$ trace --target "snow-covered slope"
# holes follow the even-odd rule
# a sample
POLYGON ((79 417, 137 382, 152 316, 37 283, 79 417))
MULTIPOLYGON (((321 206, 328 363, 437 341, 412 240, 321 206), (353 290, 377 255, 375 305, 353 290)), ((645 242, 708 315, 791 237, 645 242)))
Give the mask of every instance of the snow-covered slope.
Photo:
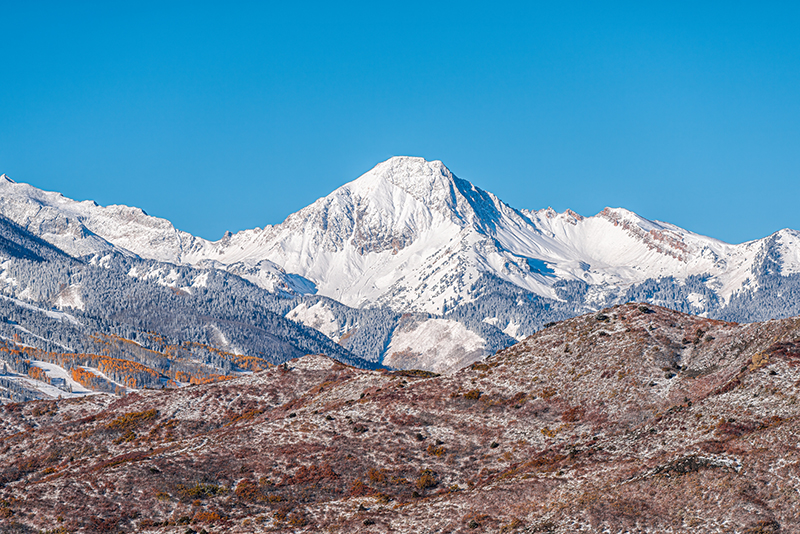
MULTIPOLYGON (((0 213, 73 255, 101 252, 113 248, 160 261, 224 268, 272 291, 300 294, 318 293, 354 307, 386 305, 398 311, 414 311, 440 314, 474 299, 476 282, 486 274, 543 297, 561 301, 558 285, 571 281, 587 285, 586 303, 599 306, 630 287, 651 280, 672 276, 679 282, 695 275, 702 276, 704 286, 724 303, 740 290, 754 287, 756 263, 771 256, 782 274, 800 273, 800 232, 786 229, 764 239, 736 245, 701 236, 664 222, 650 221, 624 209, 606 209, 591 218, 569 212, 515 210, 490 193, 454 176, 441 162, 409 157, 395 157, 290 216, 281 224, 229 234, 214 243, 175 229, 168 221, 148 216, 141 209, 122 206, 101 207, 90 201, 79 202, 1 177, 0 182, 0 213)), ((687 297, 702 312, 703 294, 687 297)))
MULTIPOLYGON (((200 267, 222 268, 249 280, 263 288, 276 292, 281 291, 291 294, 307 294, 315 292, 314 283, 288 273, 259 254, 237 254, 229 232, 218 242, 211 242, 176 229, 169 221, 148 215, 139 208, 117 205, 103 207, 90 200, 80 202, 69 199, 59 193, 43 191, 28 184, 15 182, 5 175, 0 175, 0 213, 29 231, 73 256, 97 255, 114 250, 122 253, 174 264, 196 264, 200 267)), ((255 230, 241 233, 245 235, 260 231, 255 230)))
POLYGON ((485 356, 485 340, 456 321, 436 318, 399 327, 394 332, 383 363, 394 368, 414 368, 430 370, 439 373, 453 372, 485 356))

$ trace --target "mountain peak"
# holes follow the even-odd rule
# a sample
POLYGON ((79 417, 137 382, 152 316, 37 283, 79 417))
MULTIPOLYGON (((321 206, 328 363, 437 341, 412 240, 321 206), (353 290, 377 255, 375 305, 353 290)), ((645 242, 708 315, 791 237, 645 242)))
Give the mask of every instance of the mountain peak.
MULTIPOLYGON (((500 215, 498 211, 499 201, 490 194, 478 188, 468 181, 457 177, 439 160, 429 161, 419 157, 398 156, 382 162, 353 182, 342 188, 350 193, 355 192, 358 196, 369 199, 385 211, 396 211, 400 207, 399 213, 408 213, 409 206, 403 204, 403 194, 412 199, 427 210, 438 212, 448 219, 460 226, 473 225, 484 228, 492 228, 500 215), (398 198, 398 189, 403 193, 398 198)), ((410 227, 417 227, 416 222, 410 227)))
POLYGON ((370 172, 375 172, 390 175, 420 174, 420 172, 424 173, 427 168, 443 174, 452 176, 451 171, 439 160, 427 160, 423 157, 409 156, 394 156, 376 165, 370 172))
POLYGON ((355 182, 365 181, 370 182, 376 179, 396 186, 420 200, 426 199, 433 191, 450 190, 454 179, 453 173, 440 161, 428 161, 420 157, 396 156, 378 164, 355 182))
POLYGON ((14 184, 15 182, 7 175, 6 174, 2 174, 1 176, 0 174, 0 183, 4 183, 2 182, 14 184))

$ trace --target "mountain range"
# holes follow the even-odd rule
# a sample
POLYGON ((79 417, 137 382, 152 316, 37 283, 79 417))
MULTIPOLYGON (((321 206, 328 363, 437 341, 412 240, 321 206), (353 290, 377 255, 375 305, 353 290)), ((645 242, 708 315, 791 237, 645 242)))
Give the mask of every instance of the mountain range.
MULTIPOLYGON (((308 351, 320 352, 367 367, 376 365, 450 372, 527 337, 552 322, 628 301, 643 301, 710 318, 747 322, 800 314, 800 232, 786 229, 756 241, 733 245, 662 222, 648 220, 622 208, 607 208, 590 218, 568 211, 518 209, 455 175, 440 162, 410 157, 394 157, 290 216, 280 224, 238 232, 212 242, 177 229, 167 220, 149 216, 139 208, 77 201, 0 176, 0 209, 8 244, 0 247, 0 289, 19 317, 60 313, 76 318, 78 324, 101 321, 81 336, 113 333, 158 352, 164 349, 147 340, 148 331, 171 337, 167 347, 186 342, 199 343, 232 355, 253 356, 275 364, 308 351), (137 310, 159 310, 152 320, 137 315, 137 310), (191 329, 179 321, 194 316, 191 329)), ((44 327, 36 322, 12 324, 0 324, 6 338, 24 337, 24 344, 50 351, 89 347, 62 333, 68 321, 44 327)))
POLYGON ((234 272, 268 290, 283 290, 295 294, 321 294, 353 307, 384 305, 396 310, 441 314, 475 299, 474 283, 486 274, 542 297, 558 301, 560 286, 571 283, 585 284, 590 290, 585 303, 604 303, 636 285, 666 277, 681 281, 700 276, 714 295, 713 302, 700 290, 684 302, 696 312, 709 312, 729 303, 735 294, 758 288, 756 273, 769 255, 783 276, 800 272, 800 232, 786 229, 760 240, 734 245, 693 233, 670 224, 648 220, 621 208, 607 208, 593 217, 583 217, 569 210, 559 214, 550 208, 536 211, 514 209, 493 195, 452 174, 441 162, 408 157, 394 157, 289 217, 281 224, 226 235, 214 243, 176 229, 169 221, 148 216, 141 209, 124 206, 101 207, 90 201, 79 202, 23 184, 16 184, 3 174, 0 184, 0 213, 74 257, 116 250, 167 263, 198 266, 213 265, 234 272))

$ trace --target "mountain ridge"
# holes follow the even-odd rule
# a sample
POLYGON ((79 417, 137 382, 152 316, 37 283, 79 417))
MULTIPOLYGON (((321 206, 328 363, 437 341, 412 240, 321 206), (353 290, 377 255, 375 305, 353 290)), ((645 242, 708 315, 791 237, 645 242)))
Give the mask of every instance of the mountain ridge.
MULTIPOLYGON (((566 211, 517 209, 452 173, 442 162, 413 157, 393 157, 287 217, 282 223, 225 235, 219 241, 209 241, 176 229, 169 221, 148 216, 140 209, 123 206, 99 206, 91 201, 79 202, 6 179, 0 182, 0 213, 39 237, 79 258, 116 253, 202 269, 222 269, 273 293, 297 299, 311 296, 326 297, 354 309, 389 309, 398 314, 412 313, 452 321, 448 330, 411 321, 403 328, 417 328, 417 341, 402 347, 387 342, 389 360, 417 355, 419 362, 428 361, 423 341, 435 330, 447 338, 464 325, 487 341, 485 351, 495 350, 507 335, 519 340, 553 321, 629 300, 643 300, 704 316, 746 321, 800 314, 800 304, 787 296, 800 291, 800 232, 786 228, 759 240, 734 245, 688 231, 668 222, 650 221, 625 208, 606 208, 591 218, 566 211)), ((299 302, 286 311, 296 319, 339 339, 358 326, 346 312, 330 303, 299 302)), ((476 344, 464 342, 464 352, 471 352, 476 344)))
MULTIPOLYGON (((168 220, 149 217, 141 209, 122 206, 101 207, 91 201, 73 202, 57 193, 46 193, 32 188, 30 197, 43 207, 34 213, 5 204, 1 210, 14 221, 59 245, 71 234, 91 244, 65 248, 79 254, 107 250, 106 242, 146 258, 180 264, 214 261, 222 265, 244 264, 260 273, 284 270, 308 279, 313 284, 326 283, 312 256, 326 256, 326 265, 331 259, 325 252, 340 252, 349 240, 358 255, 378 254, 389 250, 395 255, 418 239, 425 230, 435 225, 438 233, 447 233, 448 221, 464 232, 471 225, 484 235, 497 240, 508 263, 501 258, 474 258, 482 267, 534 293, 551 298, 557 297, 546 280, 537 279, 535 269, 531 276, 514 276, 514 263, 526 270, 514 253, 528 253, 536 262, 561 262, 566 279, 586 279, 578 269, 570 266, 571 260, 582 266, 602 265, 605 258, 591 258, 585 247, 566 250, 563 244, 580 242, 564 228, 564 224, 588 226, 602 218, 644 243, 647 248, 686 265, 691 246, 685 239, 704 240, 710 256, 719 256, 719 249, 730 251, 762 240, 733 245, 684 230, 671 224, 648 220, 622 208, 606 208, 593 217, 583 217, 570 210, 558 215, 551 210, 517 210, 455 175, 440 161, 427 162, 421 158, 396 157, 376 165, 372 170, 288 217, 281 224, 229 234, 217 241, 209 241, 178 230, 168 220), (52 219, 63 219, 62 240, 49 231, 47 207, 56 209, 52 219), (497 231, 496 223, 502 219, 513 235, 497 231), (317 230, 315 238, 298 240, 297 235, 317 230), (519 234, 531 234, 540 238, 520 243, 519 234), (391 184, 411 198, 405 198, 380 182, 391 184), (265 261, 273 263, 259 269, 256 264, 265 261), (133 230, 120 231, 122 225, 133 230)), ((394 302, 380 302, 381 291, 366 291, 362 297, 348 300, 341 288, 324 287, 321 293, 351 305, 362 306, 378 302, 399 308, 415 308, 412 300, 428 300, 421 295, 394 302)), ((614 281, 602 271, 589 279, 588 283, 610 283, 623 286, 646 279, 641 276, 614 281)), ((341 260, 340 268, 362 271, 380 266, 341 260)), ((281 275, 274 274, 263 280, 251 275, 251 281, 267 288, 281 275)), ((433 308, 417 305, 423 311, 442 311, 441 303, 433 308)), ((450 244, 464 244, 464 240, 451 235, 450 244)), ((725 300, 736 287, 735 283, 725 290, 725 300)), ((647 274, 664 275, 664 269, 647 274)), ((772 235, 790 232, 787 228, 772 235)), ((708 270, 708 261, 699 270, 708 270)), ((699 272, 684 272, 681 277, 699 272)), ((630 263, 640 258, 628 257, 630 263)))

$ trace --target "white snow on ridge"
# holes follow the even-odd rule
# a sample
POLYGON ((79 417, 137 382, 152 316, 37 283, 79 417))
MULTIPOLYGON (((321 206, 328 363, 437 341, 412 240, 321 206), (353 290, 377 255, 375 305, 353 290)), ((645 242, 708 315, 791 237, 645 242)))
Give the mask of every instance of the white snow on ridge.
POLYGON ((776 233, 776 239, 778 243, 778 248, 781 258, 781 273, 785 275, 800 273, 800 231, 785 229, 776 233))
MULTIPOLYGON (((101 207, 90 201, 79 202, 6 179, 0 180, 0 212, 19 224, 72 254, 103 254, 112 249, 165 262, 226 269, 270 291, 294 294, 322 294, 354 307, 386 305, 398 310, 437 313, 471 299, 470 287, 485 272, 543 296, 557 299, 553 285, 560 280, 581 280, 591 285, 590 296, 601 302, 608 291, 618 291, 648 279, 672 276, 681 281, 692 275, 709 274, 707 285, 726 301, 752 277, 754 263, 772 239, 779 254, 782 274, 800 273, 800 232, 784 230, 764 239, 735 245, 689 232, 671 224, 647 220, 623 208, 608 208, 590 218, 571 212, 515 210, 490 193, 454 176, 441 162, 409 157, 395 157, 379 164, 360 177, 293 214, 280 224, 229 234, 214 243, 178 230, 168 221, 146 215, 141 209, 124 206, 101 207)), ((175 286, 175 274, 159 273, 159 283, 175 286)), ((208 279, 197 278, 190 286, 201 287, 208 279)), ((321 317, 298 316, 298 320, 323 321, 321 317)), ((508 334, 515 331, 513 325, 505 325, 508 334)))

